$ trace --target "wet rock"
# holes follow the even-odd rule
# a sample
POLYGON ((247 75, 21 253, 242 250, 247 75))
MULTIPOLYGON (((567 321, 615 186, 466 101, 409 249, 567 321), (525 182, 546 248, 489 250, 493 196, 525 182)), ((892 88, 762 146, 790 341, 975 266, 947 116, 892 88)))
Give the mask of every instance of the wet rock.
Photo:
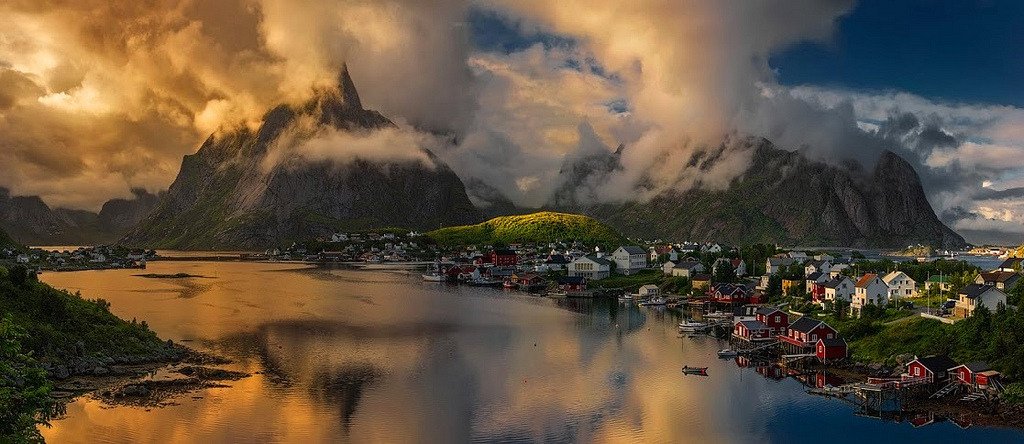
POLYGON ((149 396, 151 392, 149 388, 144 385, 132 384, 134 385, 128 385, 123 387, 117 391, 116 395, 124 397, 144 397, 149 396))

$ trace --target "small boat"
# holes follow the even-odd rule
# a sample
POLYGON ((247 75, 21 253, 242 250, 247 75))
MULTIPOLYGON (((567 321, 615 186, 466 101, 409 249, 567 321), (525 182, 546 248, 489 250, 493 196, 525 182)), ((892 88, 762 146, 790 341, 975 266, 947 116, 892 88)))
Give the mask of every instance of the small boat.
POLYGON ((446 276, 440 273, 429 273, 425 274, 422 274, 422 280, 429 282, 443 282, 446 280, 446 276))
POLYGON ((634 298, 633 297, 632 295, 627 293, 620 296, 617 298, 621 301, 630 301, 634 298))
POLYGON ((717 356, 720 358, 730 358, 735 357, 739 354, 736 350, 730 349, 722 349, 717 352, 717 356))
POLYGON ((708 376, 707 371, 708 367, 694 367, 684 366, 682 369, 683 374, 690 375, 695 375, 708 376))
POLYGON ((659 297, 655 297, 638 303, 639 306, 662 306, 666 304, 666 299, 659 297))
POLYGON ((505 280, 503 284, 503 288, 508 289, 514 289, 518 288, 518 285, 509 280, 505 280))
POLYGON ((729 319, 735 316, 731 313, 723 312, 712 312, 705 315, 704 316, 705 318, 718 319, 729 319))
POLYGON ((682 321, 678 326, 681 332, 697 332, 705 330, 710 326, 705 323, 690 321, 682 321))
POLYGON ((483 287, 498 287, 502 286, 502 281, 493 279, 479 278, 481 279, 477 279, 471 280, 467 282, 470 286, 483 287))

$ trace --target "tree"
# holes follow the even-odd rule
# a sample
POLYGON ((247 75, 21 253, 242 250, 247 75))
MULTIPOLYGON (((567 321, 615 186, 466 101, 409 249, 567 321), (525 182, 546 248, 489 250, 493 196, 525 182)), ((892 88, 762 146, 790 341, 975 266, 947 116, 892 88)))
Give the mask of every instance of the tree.
POLYGON ((31 355, 22 352, 21 339, 26 334, 15 326, 9 317, 5 317, 0 323, 0 442, 43 442, 36 425, 46 425, 48 421, 59 413, 57 404, 50 396, 51 386, 46 377, 46 372, 31 355))
POLYGON ((9 273, 11 282, 15 285, 20 287, 25 285, 28 279, 29 270, 23 265, 18 264, 11 268, 9 273))
POLYGON ((732 283, 736 281, 736 276, 735 271, 729 261, 725 260, 726 261, 720 261, 713 271, 713 282, 718 283, 732 283))
POLYGON ((777 274, 770 276, 768 282, 767 293, 769 300, 776 300, 782 297, 782 278, 777 274))

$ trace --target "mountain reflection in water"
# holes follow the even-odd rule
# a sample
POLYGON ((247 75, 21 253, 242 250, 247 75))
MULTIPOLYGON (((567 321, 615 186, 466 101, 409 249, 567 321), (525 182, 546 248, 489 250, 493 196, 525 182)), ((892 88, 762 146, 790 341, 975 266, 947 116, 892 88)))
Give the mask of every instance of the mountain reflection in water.
POLYGON ((858 430, 829 439, 835 442, 912 439, 942 443, 982 438, 1001 443, 1024 438, 1018 431, 975 428, 963 430, 944 422, 920 428, 854 416, 850 405, 805 394, 805 387, 794 378, 772 379, 714 356, 722 344, 709 338, 678 338, 676 314, 660 309, 643 309, 606 300, 548 299, 501 291, 421 282, 415 274, 315 269, 294 265, 256 263, 152 262, 147 272, 207 276, 190 283, 134 277, 130 270, 40 275, 50 285, 109 300, 116 315, 147 321, 158 335, 233 359, 230 368, 253 373, 251 377, 175 399, 178 405, 155 409, 109 406, 85 397, 68 406, 68 415, 42 431, 49 442, 562 442, 820 442, 821 430, 858 430), (710 377, 684 377, 679 371, 683 365, 709 366, 710 377))

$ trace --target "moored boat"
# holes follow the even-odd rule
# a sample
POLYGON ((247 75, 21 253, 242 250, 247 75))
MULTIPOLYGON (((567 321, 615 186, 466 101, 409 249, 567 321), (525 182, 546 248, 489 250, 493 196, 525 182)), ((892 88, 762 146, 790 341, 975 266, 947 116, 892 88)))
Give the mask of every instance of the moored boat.
POLYGON ((666 299, 659 297, 649 299, 645 300, 638 303, 639 306, 662 306, 666 304, 666 299))
POLYGON ((678 327, 681 332, 698 332, 706 330, 709 326, 709 324, 700 322, 692 321, 684 321, 679 323, 678 327))
POLYGON ((690 375, 697 375, 708 376, 707 371, 708 367, 694 367, 684 366, 682 369, 683 374, 690 375))
POLYGON ((717 356, 720 358, 730 358, 735 357, 739 354, 736 350, 730 349, 722 349, 717 352, 717 356))

